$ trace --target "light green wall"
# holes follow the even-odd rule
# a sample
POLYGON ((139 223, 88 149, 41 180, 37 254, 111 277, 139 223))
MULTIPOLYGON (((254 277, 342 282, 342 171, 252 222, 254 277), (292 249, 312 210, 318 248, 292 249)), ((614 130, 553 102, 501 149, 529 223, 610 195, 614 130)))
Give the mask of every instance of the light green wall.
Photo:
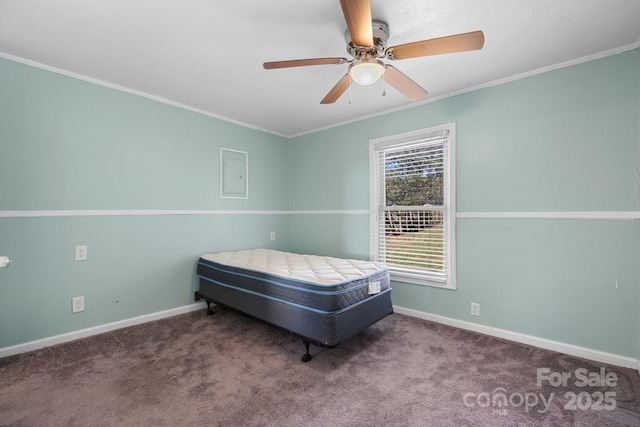
MULTIPOLYGON (((188 304, 197 288, 194 263, 203 252, 253 247, 268 247, 311 253, 367 258, 369 249, 369 183, 368 140, 450 122, 457 125, 457 187, 459 212, 640 211, 640 86, 638 50, 620 54, 289 140, 114 90, 0 59, 0 210, 217 210, 220 215, 99 216, 27 218, 0 218, 0 255, 10 255, 14 265, 0 270, 0 348, 188 304), (249 152, 249 200, 219 199, 219 147, 249 152), (73 247, 78 244, 89 245, 89 261, 73 262, 73 247), (71 315, 71 297, 85 295, 87 311, 71 315), (283 215, 287 211, 331 211, 283 215), (269 231, 277 231, 278 241, 269 241, 269 231)), ((458 283, 456 292, 394 282, 393 302, 398 306, 632 357, 640 357, 640 222, 627 220, 465 219, 457 222, 458 283), (470 301, 481 303, 481 318, 469 316, 470 301)))
POLYGON ((2 97, 0 101, 1 173, 4 179, 0 181, 0 210, 67 209, 286 209, 288 205, 288 191, 287 140, 282 138, 139 97, 0 59, 0 81, 2 97), (249 152, 249 200, 220 199, 219 194, 219 153, 221 147, 249 152))
MULTIPOLYGON (((473 92, 392 114, 293 139, 291 147, 291 207, 296 210, 315 209, 354 210, 369 209, 368 143, 372 139, 451 122, 456 122, 458 212, 549 212, 638 211, 640 206, 639 54, 636 50, 473 92)), ((515 219, 458 219, 457 223, 457 291, 453 291, 395 282, 393 300, 397 306, 631 357, 640 357, 640 227, 638 221, 625 220, 515 219), (481 303, 481 317, 470 317, 470 302, 481 303)), ((332 253, 342 256, 369 256, 368 215, 346 212, 342 215, 292 215, 291 222, 292 248, 299 252, 332 253)))
POLYGON ((288 244, 288 216, 280 213, 288 210, 288 140, 111 89, 0 59, 0 211, 99 210, 217 210, 221 215, 96 216, 25 218, 0 218, 0 255, 11 256, 12 266, 0 270, 0 348, 190 304, 197 289, 194 266, 200 253, 252 247, 286 248, 288 244), (249 152, 249 200, 220 199, 219 154, 221 146, 249 152), (71 297, 86 296, 86 312, 71 315, 71 297), (74 245, 88 245, 88 261, 74 262, 74 245), (269 241, 270 230, 278 233, 276 242, 269 241), (265 210, 274 214, 252 213, 265 210))

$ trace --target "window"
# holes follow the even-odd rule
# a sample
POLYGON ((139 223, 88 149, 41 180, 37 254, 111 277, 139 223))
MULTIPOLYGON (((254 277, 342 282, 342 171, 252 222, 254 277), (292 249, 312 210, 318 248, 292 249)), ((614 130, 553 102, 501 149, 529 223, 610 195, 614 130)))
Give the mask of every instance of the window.
POLYGON ((445 125, 370 141, 371 191, 371 256, 374 261, 387 263, 393 280, 455 289, 455 124, 445 125))

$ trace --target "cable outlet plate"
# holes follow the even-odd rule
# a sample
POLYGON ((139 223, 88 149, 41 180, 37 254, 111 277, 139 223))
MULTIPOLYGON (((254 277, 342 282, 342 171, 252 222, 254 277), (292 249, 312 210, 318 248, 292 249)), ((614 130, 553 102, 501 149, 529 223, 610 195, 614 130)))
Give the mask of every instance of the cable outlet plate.
POLYGON ((82 297, 78 297, 72 298, 72 312, 73 314, 85 311, 85 303, 84 296, 80 296, 82 297))

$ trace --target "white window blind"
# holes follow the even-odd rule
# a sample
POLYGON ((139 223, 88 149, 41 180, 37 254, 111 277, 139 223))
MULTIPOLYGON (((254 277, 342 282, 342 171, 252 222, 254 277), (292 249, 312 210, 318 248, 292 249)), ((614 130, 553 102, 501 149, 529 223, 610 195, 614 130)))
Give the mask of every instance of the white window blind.
POLYGON ((451 161, 453 125, 445 126, 373 141, 371 146, 372 176, 372 259, 386 263, 395 279, 418 283, 454 288, 453 277, 454 260, 452 232, 455 215, 452 211, 454 191, 452 184, 451 161))

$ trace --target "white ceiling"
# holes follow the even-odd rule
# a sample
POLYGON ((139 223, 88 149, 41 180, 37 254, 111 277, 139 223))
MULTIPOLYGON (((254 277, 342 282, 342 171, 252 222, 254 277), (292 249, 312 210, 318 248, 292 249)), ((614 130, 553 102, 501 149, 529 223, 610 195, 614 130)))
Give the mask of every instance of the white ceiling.
MULTIPOLYGON (((348 91, 334 104, 321 106, 320 101, 347 70, 347 65, 329 65, 272 70, 263 70, 262 62, 319 57, 349 57, 345 49, 344 35, 346 25, 338 0, 55 0, 0 0, 0 56, 115 87, 283 136, 294 136, 413 105, 394 89, 387 86, 387 96, 382 97, 381 83, 365 88, 354 85, 350 105, 348 91)), ((631 49, 640 46, 640 0, 372 0, 372 18, 388 23, 390 30, 389 46, 477 30, 486 34, 483 50, 398 61, 392 63, 431 93, 421 103, 548 69, 631 49)))

